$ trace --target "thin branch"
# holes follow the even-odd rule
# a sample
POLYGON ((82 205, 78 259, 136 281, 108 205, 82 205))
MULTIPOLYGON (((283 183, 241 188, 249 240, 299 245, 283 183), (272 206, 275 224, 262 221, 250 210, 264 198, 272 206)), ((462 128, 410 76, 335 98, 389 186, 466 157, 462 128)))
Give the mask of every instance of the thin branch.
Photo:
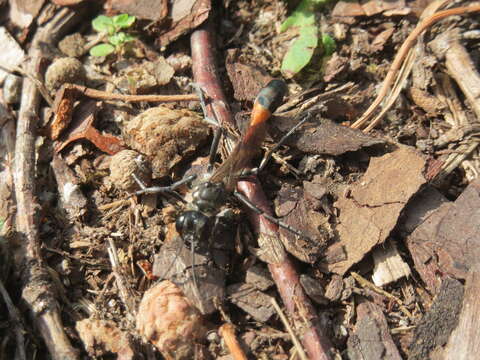
MULTIPOLYGON (((44 340, 53 359, 77 359, 78 355, 64 332, 58 303, 55 297, 55 291, 49 274, 41 257, 41 243, 38 225, 40 206, 35 195, 35 131, 37 127, 40 102, 41 97, 35 83, 28 77, 23 79, 22 99, 18 118, 15 153, 15 169, 14 173, 15 195, 17 204, 16 223, 16 228, 19 239, 20 248, 15 257, 17 269, 21 269, 21 277, 23 284, 22 297, 29 307, 40 333, 44 340)), ((29 59, 28 68, 40 72, 40 67, 43 57, 40 42, 52 42, 60 36, 82 17, 80 13, 76 14, 69 10, 64 8, 48 23, 39 29, 35 35, 29 53, 29 59)))
POLYGON ((22 360, 26 360, 26 356, 24 344, 25 342, 24 335, 25 331, 22 323, 20 314, 18 310, 14 305, 3 283, 0 278, 0 293, 3 298, 10 316, 11 322, 12 322, 17 341, 17 352, 18 358, 22 360))

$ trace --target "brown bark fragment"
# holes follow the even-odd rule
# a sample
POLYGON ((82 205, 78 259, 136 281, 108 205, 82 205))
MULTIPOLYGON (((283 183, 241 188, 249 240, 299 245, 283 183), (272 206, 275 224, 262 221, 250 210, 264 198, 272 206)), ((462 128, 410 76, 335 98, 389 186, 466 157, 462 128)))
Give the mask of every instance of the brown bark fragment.
POLYGON ((464 300, 458 326, 453 332, 448 342, 445 354, 445 360, 466 360, 471 359, 472 354, 480 354, 480 327, 478 326, 480 318, 480 298, 478 295, 480 292, 480 267, 478 263, 470 270, 466 280, 464 300))
POLYGON ((421 360, 431 358, 432 354, 441 351, 447 342, 451 333, 458 323, 458 316, 461 309, 464 291, 463 286, 459 281, 451 278, 445 278, 443 282, 440 290, 431 307, 415 329, 414 339, 410 347, 409 356, 409 360, 421 360))
POLYGON ((397 223, 400 214, 407 203, 426 181, 423 173, 426 161, 420 154, 409 148, 402 146, 392 153, 371 160, 369 168, 363 177, 352 186, 350 194, 341 196, 335 205, 340 211, 337 228, 339 240, 328 252, 336 250, 339 246, 343 248, 346 254, 346 259, 326 264, 329 270, 341 274, 345 273, 351 266, 359 261, 375 246, 384 242, 397 223))
POLYGON ((414 260, 416 269, 432 293, 437 293, 442 274, 446 273, 460 279, 465 279, 471 266, 476 264, 480 255, 480 250, 478 232, 480 221, 480 214, 478 210, 480 203, 480 182, 478 178, 467 187, 455 202, 445 203, 426 219, 411 235, 407 240, 407 245, 414 260))
POLYGON ((357 306, 357 320, 353 334, 349 338, 347 343, 349 360, 361 360, 365 359, 374 360, 381 360, 385 359, 394 360, 400 360, 402 359, 394 343, 389 331, 389 327, 386 319, 380 307, 372 302, 366 302, 357 306))

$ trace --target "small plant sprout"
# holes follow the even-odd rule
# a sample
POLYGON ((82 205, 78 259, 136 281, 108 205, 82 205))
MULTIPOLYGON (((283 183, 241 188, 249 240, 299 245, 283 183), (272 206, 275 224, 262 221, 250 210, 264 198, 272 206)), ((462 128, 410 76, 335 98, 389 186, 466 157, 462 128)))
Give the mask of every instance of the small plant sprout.
POLYGON ((101 15, 92 20, 92 26, 94 30, 108 37, 108 43, 103 43, 95 46, 90 49, 90 55, 95 56, 106 56, 114 52, 119 52, 124 44, 135 39, 136 38, 120 30, 125 29, 132 26, 136 19, 135 17, 127 14, 121 14, 111 17, 101 15))

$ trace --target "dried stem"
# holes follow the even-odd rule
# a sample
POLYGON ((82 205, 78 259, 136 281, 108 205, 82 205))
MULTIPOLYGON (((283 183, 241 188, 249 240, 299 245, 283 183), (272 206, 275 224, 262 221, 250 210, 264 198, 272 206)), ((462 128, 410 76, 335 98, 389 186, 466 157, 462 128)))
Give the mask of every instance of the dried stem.
POLYGON ((17 339, 17 357, 21 360, 26 360, 26 356, 24 344, 24 336, 25 330, 22 323, 20 314, 18 310, 14 305, 3 283, 0 278, 0 294, 3 298, 10 316, 11 321, 13 324, 14 331, 17 339))
MULTIPOLYGON (((365 112, 351 127, 354 128, 361 128, 371 117, 376 110, 380 105, 387 94, 394 80, 411 48, 415 44, 418 37, 427 29, 439 21, 447 17, 455 15, 464 15, 480 11, 480 5, 476 4, 473 4, 469 6, 456 8, 440 11, 422 20, 410 34, 404 42, 398 52, 385 78, 381 88, 377 96, 371 105, 365 112)), ((378 118, 366 127, 365 131, 367 132, 373 129, 380 122, 381 118, 378 118)))
POLYGON ((108 92, 85 87, 80 85, 72 84, 64 84, 59 92, 64 88, 72 89, 78 92, 78 96, 80 94, 93 99, 104 100, 116 100, 128 102, 168 102, 191 101, 199 101, 199 97, 195 94, 166 95, 128 95, 113 93, 108 92))
POLYGON ((233 325, 229 323, 226 323, 220 327, 219 331, 220 335, 224 338, 226 344, 234 360, 248 360, 244 352, 240 346, 235 335, 235 330, 233 325))
MULTIPOLYGON (((17 204, 16 227, 20 248, 15 256, 17 269, 19 269, 23 286, 22 297, 29 307, 40 333, 44 339, 52 359, 76 359, 78 355, 64 332, 59 309, 51 279, 41 257, 40 250, 41 242, 38 227, 38 214, 40 210, 40 206, 35 196, 35 130, 37 126, 40 101, 40 94, 34 82, 29 78, 24 78, 21 105, 18 118, 15 154, 15 169, 14 173, 15 195, 17 204)), ((39 71, 43 56, 40 43, 53 41, 63 34, 67 27, 80 20, 80 16, 67 9, 62 9, 51 21, 37 31, 30 49, 28 68, 39 71)))
MULTIPOLYGON (((312 304, 305 294, 299 282, 299 276, 278 238, 278 227, 261 216, 249 212, 249 216, 259 236, 259 242, 262 249, 269 249, 274 254, 270 257, 274 260, 268 265, 283 301, 295 327, 295 331, 300 335, 302 343, 311 359, 330 359, 330 342, 323 334, 317 324, 318 317, 312 304)), ((217 74, 214 56, 214 42, 208 25, 192 33, 191 42, 194 78, 212 102, 207 109, 209 116, 213 115, 223 126, 230 127, 234 126, 232 118, 227 106, 227 102, 217 74)), ((271 214, 270 208, 261 187, 257 181, 249 182, 242 181, 238 183, 237 188, 242 192, 254 203, 262 209, 271 214)), ((233 143, 227 139, 229 151, 233 148, 233 143)))

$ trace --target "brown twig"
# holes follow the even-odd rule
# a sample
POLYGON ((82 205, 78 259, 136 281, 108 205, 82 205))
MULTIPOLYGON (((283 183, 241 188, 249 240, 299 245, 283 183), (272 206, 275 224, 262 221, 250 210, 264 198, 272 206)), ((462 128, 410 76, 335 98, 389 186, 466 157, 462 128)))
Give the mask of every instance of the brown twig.
POLYGON ((191 101, 199 101, 198 95, 194 94, 168 95, 129 95, 113 93, 108 92, 85 87, 80 85, 72 84, 63 84, 59 92, 64 88, 68 89, 72 89, 78 93, 78 95, 83 95, 90 98, 100 100, 115 100, 129 102, 168 102, 191 101))
POLYGON ((298 354, 301 360, 307 360, 307 358, 305 352, 301 346, 301 345, 295 333, 289 323, 288 320, 284 314, 282 310, 275 299, 276 298, 271 298, 271 302, 285 327, 290 335, 291 339, 294 344, 298 354))
POLYGON ((229 323, 226 323, 221 326, 219 330, 219 334, 224 338, 225 343, 231 354, 234 360, 248 360, 244 352, 240 346, 235 335, 235 330, 233 325, 229 323))
POLYGON ((26 359, 24 335, 25 330, 22 323, 20 314, 18 310, 13 303, 3 283, 0 278, 0 294, 3 298, 10 316, 10 317, 17 340, 17 357, 22 360, 26 359))
MULTIPOLYGON (((360 128, 367 122, 379 106, 387 94, 391 86, 407 55, 419 36, 428 28, 439 21, 447 17, 455 15, 464 15, 480 11, 480 5, 477 4, 468 6, 456 8, 440 11, 426 18, 417 25, 404 42, 400 48, 385 78, 381 88, 377 96, 373 102, 365 112, 351 127, 354 128, 360 128)), ((378 118, 366 127, 365 131, 367 132, 373 129, 382 119, 378 118)))
MULTIPOLYGON (((330 341, 323 334, 317 323, 318 317, 312 304, 305 294, 299 282, 299 276, 278 238, 278 227, 261 216, 248 212, 259 238, 260 248, 270 250, 272 261, 268 265, 287 310, 306 350, 311 359, 331 359, 330 351, 331 347, 330 341)), ((232 117, 228 109, 226 99, 223 93, 219 78, 216 71, 212 34, 207 25, 191 34, 191 43, 194 78, 212 101, 207 110, 210 116, 214 115, 222 125, 232 127, 233 123, 232 117)), ((249 199, 263 210, 271 214, 270 208, 261 187, 257 181, 248 182, 244 181, 238 183, 237 188, 246 195, 249 199)), ((227 143, 229 148, 233 148, 233 143, 227 143)))
MULTIPOLYGON (((49 274, 40 255, 40 236, 38 228, 38 215, 40 206, 35 196, 35 130, 37 126, 40 101, 40 94, 34 82, 29 78, 24 78, 21 105, 18 118, 15 154, 15 195, 17 204, 16 227, 20 248, 15 257, 17 269, 21 270, 20 274, 23 284, 22 297, 29 307, 41 335, 44 340, 53 359, 76 359, 78 355, 64 332, 60 316, 59 306, 54 295, 55 291, 49 274)), ((39 72, 41 62, 43 58, 40 42, 50 43, 61 36, 67 28, 80 19, 81 15, 64 8, 48 23, 39 29, 35 35, 29 53, 29 68, 39 72)))

